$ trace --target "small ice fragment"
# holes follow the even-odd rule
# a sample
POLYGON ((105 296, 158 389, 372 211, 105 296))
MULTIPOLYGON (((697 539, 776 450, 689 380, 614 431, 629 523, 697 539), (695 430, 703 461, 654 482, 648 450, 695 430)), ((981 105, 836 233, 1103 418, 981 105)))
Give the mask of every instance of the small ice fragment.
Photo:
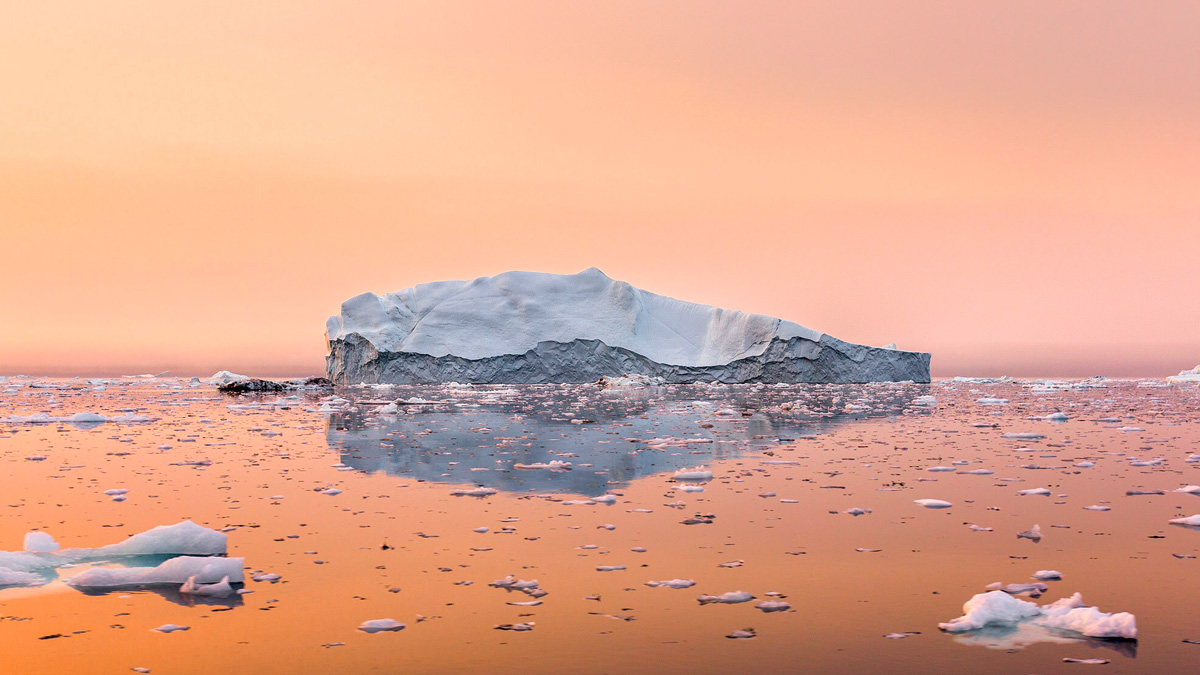
POLYGON ((1042 581, 1057 580, 1062 580, 1062 573, 1056 570, 1037 570, 1031 577, 1042 581))
POLYGON ((253 576, 252 580, 256 582, 275 582, 281 580, 281 575, 274 573, 262 573, 253 576))
POLYGON ((603 565, 601 566, 597 566, 596 570, 601 572, 616 571, 626 570, 626 565, 603 565))
POLYGON ((378 619, 365 621, 357 627, 358 630, 370 634, 382 632, 396 632, 404 629, 406 625, 390 618, 378 619))
POLYGON ((791 608, 790 602, 782 601, 778 601, 768 600, 760 602, 755 605, 755 608, 767 613, 785 611, 791 608))
POLYGON ((1171 519, 1169 522, 1172 524, 1194 527, 1200 527, 1200 513, 1186 518, 1171 519))
POLYGON ((646 583, 645 585, 653 588, 662 587, 676 589, 681 589, 690 587, 695 585, 696 581, 688 579, 670 579, 672 580, 658 581, 651 581, 646 583))
POLYGON ((1017 494, 1024 496, 1051 496, 1051 491, 1045 488, 1031 488, 1033 489, 1020 490, 1017 494))
POLYGON ((1042 537, 1042 533, 1039 525, 1035 524, 1030 530, 1021 532, 1017 534, 1017 538, 1026 538, 1038 543, 1042 537))
POLYGON ((756 598, 748 592, 738 590, 717 595, 711 595, 703 594, 697 599, 701 605, 711 604, 715 603, 720 604, 734 604, 747 602, 756 598))
POLYGON ((339 489, 335 488, 329 488, 320 492, 322 494, 330 496, 335 496, 340 494, 343 492, 339 489))
POLYGON ((746 629, 736 630, 726 635, 727 638, 734 639, 752 639, 756 637, 755 629, 751 628, 744 628, 746 629))
POLYGON ((469 489, 457 489, 450 492, 451 496, 462 496, 485 497, 498 493, 495 488, 481 487, 477 488, 469 489))
POLYGON ((1174 492, 1192 494, 1200 496, 1200 486, 1194 485, 1190 485, 1175 489, 1174 492))
POLYGON ((1062 660, 1066 663, 1097 665, 1109 664, 1110 660, 1106 659, 1096 658, 1080 659, 1064 657, 1062 660))
POLYGON ((490 530, 489 529, 488 527, 478 527, 473 530, 473 532, 480 533, 486 533, 490 530))
POLYGON ((713 479, 713 472, 704 470, 679 470, 674 473, 673 479, 677 481, 706 481, 713 479))
POLYGON ((740 567, 744 565, 744 561, 739 559, 732 561, 719 564, 718 567, 725 568, 733 568, 740 567))
POLYGON ((1084 510, 1097 511, 1097 512, 1110 511, 1112 507, 1101 505, 1091 505, 1083 507, 1084 510))
POLYGON ((865 515, 871 511, 856 507, 855 507, 853 508, 847 509, 844 513, 854 516, 865 515))
POLYGON ((955 468, 951 466, 936 466, 926 469, 926 471, 933 472, 951 472, 955 471, 955 468))
POLYGON ((947 501, 935 499, 918 499, 913 502, 926 508, 935 509, 951 508, 952 503, 947 501))
POLYGON ((990 532, 995 529, 991 527, 983 527, 972 523, 969 527, 972 531, 983 532, 990 532))
POLYGON ((856 548, 856 551, 862 553, 868 553, 881 552, 881 549, 861 548, 856 548))
POLYGON ((503 624, 499 624, 493 627, 498 630, 504 630, 521 632, 533 630, 534 622, 522 622, 524 623, 503 624))
POLYGON ((185 631, 190 630, 190 627, 168 623, 152 629, 151 630, 155 632, 166 633, 170 633, 178 631, 185 631))
POLYGON ((120 488, 106 490, 102 493, 109 496, 123 495, 129 492, 129 489, 120 488))

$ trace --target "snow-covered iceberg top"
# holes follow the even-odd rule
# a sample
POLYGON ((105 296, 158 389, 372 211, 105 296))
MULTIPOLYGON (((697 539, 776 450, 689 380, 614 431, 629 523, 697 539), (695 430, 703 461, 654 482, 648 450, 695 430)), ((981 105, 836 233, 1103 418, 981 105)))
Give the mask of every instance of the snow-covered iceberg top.
POLYGON ((1181 383, 1200 383, 1200 365, 1197 365, 1196 367, 1190 370, 1184 370, 1175 376, 1169 376, 1166 378, 1168 382, 1181 383))
POLYGON ((466 281, 431 282, 382 296, 366 292, 343 303, 340 314, 328 319, 326 337, 329 343, 356 334, 369 341, 379 352, 409 352, 439 357, 451 355, 472 360, 511 354, 521 354, 546 341, 568 343, 578 339, 598 340, 608 346, 626 349, 661 363, 685 366, 709 366, 726 364, 745 357, 760 355, 773 339, 803 338, 817 342, 823 334, 785 320, 682 301, 640 290, 627 283, 611 279, 595 267, 571 276, 517 271, 466 281))

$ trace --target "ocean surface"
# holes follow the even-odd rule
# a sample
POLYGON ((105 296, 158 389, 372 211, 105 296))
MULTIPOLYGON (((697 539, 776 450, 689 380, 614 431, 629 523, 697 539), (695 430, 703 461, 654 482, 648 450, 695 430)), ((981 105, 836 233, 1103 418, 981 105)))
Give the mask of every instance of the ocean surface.
POLYGON ((942 380, 929 385, 356 387, 273 395, 226 396, 205 382, 180 378, 53 379, 12 377, 0 381, 0 551, 23 551, 27 531, 44 531, 65 549, 103 547, 152 528, 187 521, 227 534, 227 556, 245 559, 246 580, 225 598, 181 593, 179 583, 101 588, 72 586, 69 579, 95 568, 150 567, 169 557, 63 559, 0 589, 4 673, 320 673, 435 672, 626 673, 632 672, 1027 673, 1075 672, 1084 666, 1063 659, 1106 659, 1102 673, 1192 673, 1200 657, 1200 529, 1168 522, 1200 513, 1200 475, 1200 387, 1149 380, 942 380), (1036 585, 1013 598, 1042 605, 1080 593, 1084 606, 1136 616, 1137 639, 1098 639, 1032 618, 955 634, 938 629, 995 583, 1036 585), (369 632, 359 627, 382 618, 404 628, 369 632), (1059 571, 1060 580, 1033 580, 1037 571, 1059 571), (950 503, 942 509, 920 505, 925 498, 950 503), (169 624, 188 628, 168 633, 152 630, 169 624))

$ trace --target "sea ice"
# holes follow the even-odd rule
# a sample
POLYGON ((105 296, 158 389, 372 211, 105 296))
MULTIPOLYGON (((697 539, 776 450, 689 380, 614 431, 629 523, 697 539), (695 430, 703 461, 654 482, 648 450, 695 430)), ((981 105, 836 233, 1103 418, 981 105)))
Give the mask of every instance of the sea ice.
POLYGON ((951 507, 953 504, 947 501, 935 499, 918 499, 913 501, 915 503, 929 509, 942 509, 951 507))
POLYGON ((1105 613, 1094 607, 1085 607, 1079 593, 1047 605, 1039 606, 1034 603, 1021 600, 1001 591, 990 591, 972 597, 963 607, 963 616, 938 625, 945 632, 956 633, 977 630, 989 625, 1012 625, 1027 620, 1032 620, 1039 625, 1056 629, 1077 632, 1087 637, 1117 639, 1136 639, 1138 635, 1135 616, 1128 613, 1105 613))
POLYGON ((725 593, 718 595, 711 595, 703 594, 697 599, 701 605, 716 603, 719 604, 733 604, 747 602, 756 598, 751 594, 740 590, 725 593))
POLYGON ((244 579, 244 559, 201 556, 179 556, 168 560, 155 567, 105 568, 92 568, 66 580, 67 584, 77 588, 106 588, 136 585, 169 584, 217 584, 223 582, 241 583, 244 579))
POLYGON ((365 621, 357 627, 358 630, 366 633, 395 632, 402 630, 407 626, 402 623, 390 618, 378 619, 365 621))

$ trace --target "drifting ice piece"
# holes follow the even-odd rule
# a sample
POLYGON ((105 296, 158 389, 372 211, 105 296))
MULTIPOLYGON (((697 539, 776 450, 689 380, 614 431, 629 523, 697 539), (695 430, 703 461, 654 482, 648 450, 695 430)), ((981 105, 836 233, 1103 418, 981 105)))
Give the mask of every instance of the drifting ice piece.
POLYGON ((468 281, 435 282, 381 296, 369 292, 352 298, 327 323, 327 372, 334 383, 583 383, 627 375, 640 375, 670 383, 711 382, 799 382, 844 383, 884 381, 930 382, 929 354, 851 344, 788 321, 685 302, 643 291, 593 268, 571 276, 516 271, 468 281))
MULTIPOLYGON (((191 521, 182 521, 174 525, 154 527, 150 530, 134 535, 122 542, 93 549, 75 549, 63 551, 64 556, 88 559, 122 556, 151 555, 198 555, 202 556, 223 555, 227 552, 227 535, 223 533, 198 525, 191 521)), ((186 577, 179 582, 186 581, 186 577)))
POLYGON ((228 558, 181 556, 166 561, 155 567, 111 568, 92 568, 65 581, 75 588, 104 588, 137 585, 170 584, 186 584, 193 589, 199 584, 240 583, 244 581, 244 558, 228 558))

